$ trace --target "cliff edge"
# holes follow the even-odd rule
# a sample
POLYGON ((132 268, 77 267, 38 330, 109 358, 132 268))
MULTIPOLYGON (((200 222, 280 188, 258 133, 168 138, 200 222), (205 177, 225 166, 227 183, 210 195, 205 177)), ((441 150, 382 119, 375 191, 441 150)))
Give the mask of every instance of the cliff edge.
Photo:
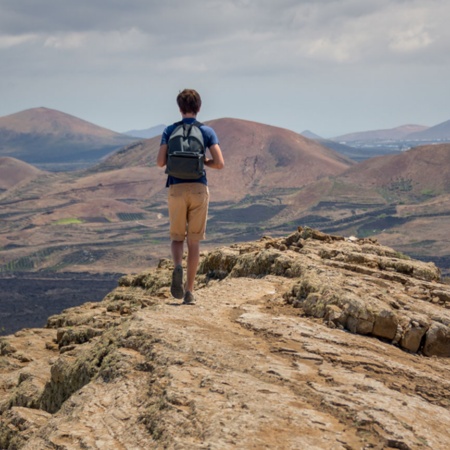
POLYGON ((263 238, 259 241, 225 247, 203 254, 197 281, 197 305, 184 306, 170 297, 171 262, 162 259, 157 267, 140 274, 122 277, 117 288, 100 303, 87 303, 49 318, 46 329, 26 329, 0 340, 0 448, 5 449, 289 449, 447 449, 450 438, 450 286, 441 283, 438 269, 432 264, 412 260, 372 240, 330 236, 309 228, 301 229, 284 238, 263 238))

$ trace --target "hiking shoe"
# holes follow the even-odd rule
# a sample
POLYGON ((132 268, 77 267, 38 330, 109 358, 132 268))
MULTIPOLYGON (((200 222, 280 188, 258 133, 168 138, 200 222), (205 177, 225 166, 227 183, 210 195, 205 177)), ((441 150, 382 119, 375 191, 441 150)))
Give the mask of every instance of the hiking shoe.
POLYGON ((183 282, 183 270, 181 265, 177 265, 174 269, 172 275, 171 290, 170 290, 173 297, 179 299, 183 298, 184 293, 183 282))
POLYGON ((184 295, 183 304, 195 304, 195 298, 193 294, 190 291, 186 291, 184 295))

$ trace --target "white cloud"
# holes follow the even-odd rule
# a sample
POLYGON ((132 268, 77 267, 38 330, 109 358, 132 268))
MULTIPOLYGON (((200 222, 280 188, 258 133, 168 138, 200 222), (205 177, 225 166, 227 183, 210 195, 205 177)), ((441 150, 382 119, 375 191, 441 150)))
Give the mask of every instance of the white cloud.
POLYGON ((416 25, 408 29, 395 31, 391 33, 390 43, 389 47, 395 51, 402 52, 412 52, 423 49, 429 46, 433 41, 428 32, 425 30, 423 25, 416 25))
POLYGON ((91 31, 85 32, 57 33, 46 36, 42 34, 43 46, 45 47, 62 50, 84 49, 90 53, 97 52, 119 53, 124 52, 132 52, 143 49, 150 41, 150 37, 139 30, 135 28, 124 30, 115 30, 104 32, 91 31))
POLYGON ((34 34, 23 34, 21 35, 0 35, 0 49, 7 49, 27 43, 33 42, 37 40, 38 36, 34 34))
POLYGON ((86 33, 65 33, 63 34, 55 35, 51 35, 45 38, 44 39, 44 47, 54 48, 55 49, 74 49, 83 47, 86 43, 88 41, 86 33))

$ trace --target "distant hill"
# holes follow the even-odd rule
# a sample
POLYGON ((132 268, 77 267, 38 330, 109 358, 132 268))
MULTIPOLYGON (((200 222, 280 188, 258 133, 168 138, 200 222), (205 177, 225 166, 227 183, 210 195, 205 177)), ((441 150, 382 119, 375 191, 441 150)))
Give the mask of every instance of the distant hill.
POLYGON ((375 130, 351 133, 339 136, 332 139, 333 141, 337 141, 343 143, 350 143, 356 141, 369 141, 402 140, 413 133, 420 132, 427 130, 428 127, 421 125, 404 125, 390 129, 375 130))
POLYGON ((366 210, 372 207, 387 206, 397 204, 419 203, 441 195, 450 195, 450 144, 436 144, 413 148, 399 154, 381 156, 364 160, 332 178, 310 184, 300 193, 298 199, 292 201, 303 209, 310 206, 315 210, 314 202, 321 202, 324 206, 323 215, 331 218, 338 209, 366 210), (329 204, 337 204, 332 209, 329 204))
POLYGON ((139 130, 132 130, 124 132, 123 134, 133 137, 137 138, 148 139, 152 138, 156 136, 161 135, 165 128, 165 125, 161 124, 147 129, 139 130))
POLYGON ((16 185, 25 180, 33 178, 42 173, 43 172, 35 167, 17 159, 8 157, 0 157, 0 190, 5 190, 10 188, 16 185))
POLYGON ((430 128, 420 131, 412 133, 407 136, 407 139, 414 140, 431 140, 435 141, 444 140, 450 140, 450 120, 444 122, 430 128))
POLYGON ((68 114, 47 108, 41 107, 27 110, 0 118, 0 156, 10 156, 41 167, 55 169, 72 165, 76 168, 91 165, 103 157, 131 142, 136 139, 98 126, 68 114))

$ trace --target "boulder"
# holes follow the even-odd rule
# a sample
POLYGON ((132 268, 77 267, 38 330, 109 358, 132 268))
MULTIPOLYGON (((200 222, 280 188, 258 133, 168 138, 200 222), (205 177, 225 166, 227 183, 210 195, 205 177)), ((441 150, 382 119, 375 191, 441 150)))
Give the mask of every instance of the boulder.
POLYGON ((427 332, 426 331, 425 342, 423 352, 426 356, 431 356, 450 357, 450 327, 441 323, 433 322, 427 332))

